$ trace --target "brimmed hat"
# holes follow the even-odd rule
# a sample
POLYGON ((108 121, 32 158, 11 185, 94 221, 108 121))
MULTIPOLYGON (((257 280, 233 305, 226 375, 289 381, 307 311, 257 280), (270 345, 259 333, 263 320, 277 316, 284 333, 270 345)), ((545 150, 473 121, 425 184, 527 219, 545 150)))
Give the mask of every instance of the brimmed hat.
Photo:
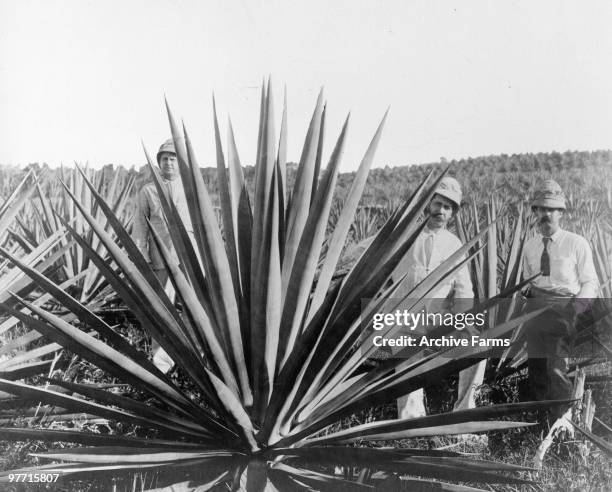
POLYGON ((461 206, 462 194, 461 187, 459 183, 456 179, 449 176, 445 176, 440 182, 436 188, 435 193, 440 195, 450 200, 454 203, 459 207, 461 206))
POLYGON ((538 207, 543 207, 557 209, 566 209, 565 196, 563 190, 557 182, 551 179, 549 179, 542 182, 536 190, 531 204, 531 208, 538 207))
POLYGON ((160 146, 160 147, 157 154, 157 162, 159 165, 160 158, 162 153, 166 152, 169 153, 176 154, 174 143, 173 139, 171 138, 167 140, 160 146))

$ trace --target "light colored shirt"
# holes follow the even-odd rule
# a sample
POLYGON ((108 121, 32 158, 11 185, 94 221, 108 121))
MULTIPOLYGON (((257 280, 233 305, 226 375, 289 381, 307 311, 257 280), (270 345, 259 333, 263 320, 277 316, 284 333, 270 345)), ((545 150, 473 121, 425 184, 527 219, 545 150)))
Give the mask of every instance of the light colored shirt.
MULTIPOLYGON (((599 283, 590 246, 587 240, 578 234, 559 229, 552 235, 547 247, 550 259, 550 276, 540 276, 532 282, 533 286, 561 296, 575 296, 583 298, 594 298, 598 296, 599 283)), ((544 247, 542 235, 538 234, 525 243, 523 261, 524 277, 528 278, 540 272, 541 257, 544 247)))
MULTIPOLYGON (((461 241, 453 234, 445 229, 432 230, 426 227, 417 238, 415 242, 402 259, 391 276, 395 282, 405 273, 406 277, 394 297, 399 298, 405 296, 419 283, 462 246, 461 241)), ((473 299, 474 295, 467 265, 463 265, 452 275, 446 278, 432 291, 426 297, 436 299, 443 299, 451 296, 456 299, 473 299)))
MULTIPOLYGON (((157 270, 165 267, 160 253, 155 244, 147 223, 147 218, 158 234, 163 244, 170 249, 176 261, 176 256, 159 197, 154 183, 149 183, 142 188, 139 193, 137 206, 133 222, 132 233, 133 240, 147 261, 151 262, 152 268, 157 270)), ((180 178, 172 181, 161 180, 168 191, 169 198, 173 201, 189 235, 193 237, 193 229, 182 184, 180 178)))

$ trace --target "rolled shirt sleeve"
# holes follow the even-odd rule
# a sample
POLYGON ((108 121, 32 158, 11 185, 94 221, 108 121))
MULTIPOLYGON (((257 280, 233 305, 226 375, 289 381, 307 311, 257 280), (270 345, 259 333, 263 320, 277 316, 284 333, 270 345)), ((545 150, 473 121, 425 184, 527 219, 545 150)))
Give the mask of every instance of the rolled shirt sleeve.
POLYGON ((581 238, 576 247, 577 263, 577 271, 580 284, 580 290, 576 296, 579 298, 593 298, 598 297, 599 286, 599 282, 593 259, 592 251, 587 239, 581 238))
MULTIPOLYGON (((463 312, 472 308, 474 303, 474 295, 472 283, 468 265, 469 265, 469 260, 456 270, 452 283, 452 291, 450 295, 453 297, 452 308, 452 312, 463 312)), ((459 239, 453 236, 452 241, 453 245, 451 248, 452 254, 463 246, 463 245, 459 239)), ((459 262, 465 261, 466 255, 464 255, 459 262)))
MULTIPOLYGON (((535 272, 531 267, 530 263, 527 259, 527 256, 524 252, 523 256, 522 261, 523 278, 526 279, 530 278, 539 272, 535 272)), ((525 249, 529 246, 528 242, 525 248, 525 249)))
POLYGON ((468 267, 468 262, 458 269, 455 279, 454 284, 455 297, 458 299, 474 299, 474 294, 471 279, 468 267))

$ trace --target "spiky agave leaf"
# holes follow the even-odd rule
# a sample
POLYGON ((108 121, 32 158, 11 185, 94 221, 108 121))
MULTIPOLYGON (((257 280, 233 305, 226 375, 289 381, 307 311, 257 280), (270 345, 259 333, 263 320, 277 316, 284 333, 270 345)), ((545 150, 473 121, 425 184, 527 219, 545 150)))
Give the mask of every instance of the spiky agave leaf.
MULTIPOLYGON (((284 116, 278 150, 275 146, 272 96, 269 82, 262 90, 254 204, 251 208, 230 129, 229 184, 215 115, 217 165, 223 189, 221 230, 186 131, 179 129, 168 106, 168 115, 194 232, 191 238, 186 223, 166 196, 153 166, 153 175, 179 261, 158 241, 168 272, 183 305, 183 313, 178 312, 132 240, 119 217, 82 170, 64 185, 74 207, 62 224, 154 338, 167 351, 196 389, 189 395, 84 305, 19 261, 15 264, 88 326, 89 333, 18 297, 25 313, 5 306, 12 315, 148 396, 147 404, 111 394, 108 390, 62 381, 55 385, 72 394, 0 379, 0 391, 19 396, 20 401, 41 403, 137 425, 156 434, 149 444, 137 450, 139 441, 75 431, 60 435, 66 440, 88 446, 40 455, 63 461, 69 473, 129 470, 155 461, 158 467, 201 467, 224 461, 226 469, 201 483, 260 490, 270 487, 328 490, 355 487, 369 489, 383 485, 375 478, 366 483, 303 467, 310 460, 319 467, 342 460, 345 465, 363 466, 367 454, 371 467, 393 478, 396 474, 472 481, 520 483, 518 478, 498 472, 515 472, 514 468, 414 450, 394 450, 395 454, 372 450, 340 451, 336 445, 320 445, 353 440, 341 431, 318 436, 325 427, 370 405, 390 401, 408 391, 474 363, 467 356, 488 357, 492 349, 470 354, 460 348, 429 355, 413 354, 414 362, 390 361, 369 374, 355 375, 370 348, 370 323, 360 323, 361 316, 392 308, 398 285, 387 288, 388 278, 424 226, 418 220, 439 182, 430 175, 389 219, 340 284, 329 283, 381 134, 381 122, 364 158, 317 283, 316 276, 347 128, 345 122, 322 179, 316 180, 322 152, 324 103, 320 94, 307 135, 295 185, 289 201, 284 171, 286 123, 284 116), (95 203, 95 210, 82 204, 73 182, 77 178, 95 203), (82 232, 88 229, 118 268, 113 268, 82 232), (370 299, 363 312, 362 299, 370 299), (84 222, 77 228, 76 215, 84 222)), ((365 438, 406 437, 508 428, 523 424, 488 420, 529 409, 548 407, 551 401, 445 415, 430 420, 379 422, 358 430, 365 438)), ((437 284, 461 266, 466 252, 489 233, 485 228, 407 295, 416 309, 437 284)), ((536 312, 514 318, 494 328, 489 335, 503 337, 536 312)), ((42 429, 38 434, 15 428, 5 438, 18 439, 33 435, 45 441, 61 437, 42 429)))
MULTIPOLYGON (((24 331, 16 331, 20 326, 20 320, 14 316, 9 316, 2 319, 0 326, 0 377, 13 380, 44 374, 55 368, 62 347, 55 343, 48 343, 31 348, 31 344, 35 343, 42 338, 42 334, 34 330, 24 331)), ((38 275, 42 272, 52 273, 55 269, 57 262, 67 250, 72 241, 63 247, 59 247, 65 236, 65 231, 59 231, 52 235, 19 260, 13 254, 0 247, 1 255, 11 262, 10 258, 38 275)), ((13 305, 17 302, 11 297, 11 291, 18 292, 21 296, 31 295, 37 289, 37 282, 24 273, 24 268, 12 266, 0 280, 0 299, 7 305, 13 305)), ((42 294, 34 301, 34 305, 41 306, 53 297, 49 294, 42 294)), ((62 284, 62 288, 68 288, 85 275, 85 271, 82 274, 66 281, 62 284)), ((74 315, 68 312, 67 317, 73 319, 74 315)), ((23 307, 22 312, 28 311, 23 307)))
POLYGON ((574 428, 575 428, 592 442, 608 456, 612 458, 612 444, 606 441, 600 437, 596 435, 587 429, 581 427, 573 421, 570 421, 574 428))
MULTIPOLYGON (((31 171, 18 188, 23 188, 26 181, 31 181, 30 190, 22 194, 21 200, 36 191, 31 201, 25 203, 16 219, 28 242, 21 236, 11 232, 11 237, 17 241, 26 254, 22 256, 14 249, 2 249, 2 255, 15 261, 22 261, 26 267, 33 267, 61 283, 60 288, 68 291, 91 309, 96 310, 102 306, 104 297, 108 294, 108 283, 84 253, 79 243, 66 236, 66 230, 57 214, 64 212, 64 220, 73 216, 68 213, 75 206, 66 193, 57 193, 47 176, 32 177, 31 171), (39 234, 33 230, 35 225, 39 225, 39 234)), ((57 356, 61 348, 54 342, 28 351, 28 345, 42 338, 42 334, 35 331, 29 331, 2 345, 0 354, 13 352, 11 359, 0 362, 0 374, 7 379, 18 379, 44 373, 53 366, 53 357, 57 356)), ((107 183, 105 171, 87 170, 88 176, 97 183, 97 188, 111 204, 113 212, 126 223, 124 211, 134 179, 133 175, 122 181, 122 174, 117 171, 107 183)), ((11 302, 9 291, 19 292, 23 296, 31 292, 36 285, 18 268, 13 268, 0 277, 0 300, 11 302)), ((77 170, 73 169, 67 172, 72 193, 79 197, 99 222, 104 223, 105 219, 77 170)), ((98 238, 85 227, 79 213, 73 224, 98 253, 103 255, 105 251, 98 238)), ((2 321, 0 335, 19 326, 19 320, 13 316, 2 321)), ((37 297, 34 304, 40 306, 54 302, 52 295, 46 294, 37 297)), ((3 209, 14 212, 19 209, 15 206, 9 207, 4 204, 3 209)), ((67 321, 74 320, 74 315, 69 312, 64 316, 67 321)))
POLYGON ((36 178, 35 173, 31 170, 29 170, 16 187, 0 206, 0 241, 2 241, 5 234, 7 233, 8 227, 19 212, 29 199, 31 195, 36 189, 36 178))
MULTIPOLYGON (((36 223, 40 223, 43 239, 63 229, 59 216, 74 227, 77 232, 85 237, 88 242, 99 254, 104 255, 105 251, 97 236, 90 230, 80 214, 76 212, 76 208, 67 191, 57 188, 56 183, 38 179, 36 184, 37 200, 33 200, 31 206, 36 215, 36 223)), ((72 242, 63 257, 63 276, 59 276, 56 280, 61 281, 85 271, 88 273, 71 290, 79 293, 75 296, 82 302, 88 304, 95 303, 104 287, 108 285, 104 278, 96 268, 91 265, 91 261, 84 253, 79 245, 72 242)), ((127 226, 128 218, 125 212, 135 178, 133 174, 125 177, 120 171, 109 177, 107 169, 96 171, 88 168, 85 172, 89 180, 95 183, 96 189, 110 205, 115 214, 121 218, 123 224, 127 226)), ((76 163, 74 169, 62 170, 63 181, 73 195, 77 197, 93 216, 108 230, 109 226, 97 203, 92 198, 91 191, 85 183, 76 163)), ((63 240, 62 245, 68 244, 63 240)))

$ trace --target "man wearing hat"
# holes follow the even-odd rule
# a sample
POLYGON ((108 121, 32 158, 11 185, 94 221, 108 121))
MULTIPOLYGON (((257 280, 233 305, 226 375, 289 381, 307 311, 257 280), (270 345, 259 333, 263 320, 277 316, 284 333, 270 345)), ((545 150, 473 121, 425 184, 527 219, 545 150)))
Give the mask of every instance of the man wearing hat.
MULTIPOLYGON (((461 240, 446 228, 449 221, 459 210, 462 197, 461 187, 456 179, 447 176, 441 180, 425 212, 427 224, 410 249, 402 259, 391 276, 394 281, 406 275, 394 297, 403 298, 419 283, 462 246, 461 240)), ((461 302, 461 311, 472 307, 474 295, 468 268, 464 265, 453 275, 446 278, 427 296, 431 299, 429 309, 449 311, 450 300, 454 298, 456 306, 461 302)), ((483 361, 459 373, 458 398, 454 409, 461 410, 475 407, 475 389, 482 383, 486 361, 483 361)), ((423 388, 398 399, 398 418, 414 418, 426 415, 423 388)))
MULTIPOLYGON (((139 192, 137 206, 133 222, 132 235, 134 242, 150 265, 171 299, 174 297, 174 290, 171 283, 161 255, 150 232, 147 220, 151 223, 151 227, 155 230, 161 241, 171 252, 175 254, 171 239, 155 184, 151 182, 144 186, 139 192)), ((168 196, 173 202, 187 229, 187 232, 193 235, 193 228, 191 223, 185 195, 180 179, 177 158, 173 140, 169 139, 161 145, 157 154, 157 161, 162 179, 162 184, 168 192, 168 196)), ((154 364, 164 372, 168 372, 174 364, 166 352, 153 339, 152 346, 154 364)))
MULTIPOLYGON (((524 328, 527 345, 530 398, 535 400, 566 399, 571 398, 572 384, 568 376, 568 361, 575 332, 576 317, 590 307, 592 301, 598 294, 599 284, 589 243, 583 236, 561 229, 560 222, 566 208, 564 192, 554 180, 546 180, 537 187, 531 207, 537 219, 538 233, 524 245, 523 269, 525 278, 541 273, 530 285, 527 295, 533 308, 548 307, 541 315, 527 323, 524 328)), ((559 417, 563 414, 563 408, 557 407, 554 411, 554 416, 559 417)))

